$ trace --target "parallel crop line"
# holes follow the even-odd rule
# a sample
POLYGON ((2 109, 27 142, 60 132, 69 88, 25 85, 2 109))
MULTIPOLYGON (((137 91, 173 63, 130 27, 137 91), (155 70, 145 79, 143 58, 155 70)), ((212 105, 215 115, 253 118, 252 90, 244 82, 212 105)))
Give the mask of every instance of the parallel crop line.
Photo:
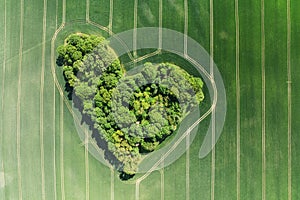
POLYGON ((88 145, 89 147, 88 142, 89 138, 87 130, 85 128, 85 166, 86 182, 86 200, 89 200, 89 183, 90 185, 89 180, 90 182, 89 177, 89 163, 88 152, 89 154, 88 147, 89 149, 88 145))
POLYGON ((162 160, 162 167, 160 171, 161 177, 161 200, 164 200, 164 169, 163 165, 164 167, 164 163, 162 160))
POLYGON ((114 170, 112 167, 110 169, 111 173, 110 177, 111 175, 111 200, 114 200, 114 170))
POLYGON ((236 34, 236 103, 237 109, 236 113, 237 121, 236 127, 237 143, 237 181, 236 179, 237 200, 240 200, 240 79, 239 74, 240 76, 239 56, 240 51, 239 48, 239 10, 238 5, 239 7, 238 0, 235 0, 235 14, 236 34))
MULTIPOLYGON (((6 28, 7 26, 6 7, 6 0, 4 0, 4 43, 3 48, 4 50, 3 55, 3 59, 2 66, 3 64, 2 73, 2 101, 1 101, 2 103, 1 108, 2 112, 1 112, 3 115, 4 107, 4 102, 5 81, 6 65, 6 46, 7 36, 7 32, 6 28)), ((4 116, 2 116, 2 121, 4 118, 4 116)))
POLYGON ((190 134, 188 134, 186 138, 186 149, 187 147, 186 154, 186 200, 189 200, 190 198, 190 152, 189 148, 190 140, 190 134))
POLYGON ((21 89, 22 69, 22 60, 23 40, 23 35, 24 27, 23 29, 24 15, 24 0, 20 0, 20 37, 19 52, 19 56, 18 75, 18 86, 17 105, 17 130, 16 137, 17 143, 17 158, 18 178, 18 186, 19 200, 22 200, 22 185, 21 166, 21 157, 20 144, 21 146, 20 134, 21 130, 20 129, 20 123, 21 119, 20 115, 21 105, 21 89))
POLYGON ((139 200, 139 192, 140 180, 137 180, 135 186, 135 200, 139 200))
POLYGON ((58 19, 57 15, 58 17, 58 0, 56 0, 56 9, 55 22, 55 29, 57 29, 58 19))
POLYGON ((108 26, 109 32, 112 36, 112 31, 113 17, 113 0, 110 0, 110 5, 109 20, 109 25, 108 26))
POLYGON ((159 52, 160 52, 162 48, 162 24, 163 8, 163 4, 162 0, 159 0, 159 46, 158 44, 159 48, 158 46, 159 50, 158 48, 159 52))
MULTIPOLYGON (((189 146, 190 138, 190 134, 188 134, 186 138, 186 146, 187 150, 186 151, 186 184, 186 199, 189 200, 190 198, 190 192, 189 188, 190 180, 190 173, 189 169, 190 165, 190 155, 189 146)), ((187 39, 188 37, 188 0, 184 0, 184 56, 187 57, 188 53, 187 49, 188 47, 187 39)))
POLYGON ((44 161, 45 163, 44 154, 44 115, 44 89, 44 81, 45 61, 45 53, 46 29, 47 5, 47 0, 44 0, 43 17, 43 30, 42 49, 42 62, 40 90, 40 143, 41 163, 41 167, 42 191, 42 199, 44 200, 46 199, 45 190, 45 170, 44 161))
MULTIPOLYGON (((213 63, 214 51, 213 49, 214 45, 214 35, 213 30, 214 32, 213 25, 214 21, 213 14, 213 0, 210 0, 210 74, 213 80, 214 76, 213 69, 214 61, 213 63)), ((211 174, 211 200, 214 200, 215 180, 215 148, 212 149, 211 174)), ((213 109, 212 112, 212 119, 211 117, 212 123, 212 145, 214 145, 215 137, 215 109, 213 109)))
POLYGON ((57 200, 57 187, 56 180, 57 182, 56 171, 56 92, 55 81, 53 84, 53 169, 54 177, 53 175, 54 185, 54 199, 57 200))
MULTIPOLYGON (((64 91, 60 90, 60 168, 61 188, 61 192, 62 200, 65 200, 65 182, 64 184, 65 179, 64 174, 64 125, 63 121, 64 117, 64 106, 63 101, 64 103, 64 97, 63 92, 64 91)), ((59 30, 63 29, 64 26, 66 22, 66 0, 63 0, 63 8, 62 19, 62 23, 58 30, 56 30, 55 35, 57 34, 59 30)), ((56 79, 53 80, 57 81, 56 79)), ((51 59, 53 59, 52 57, 51 59)))
POLYGON ((213 0, 210 0, 210 73, 212 76, 212 78, 214 78, 213 75, 213 66, 214 60, 213 62, 214 52, 214 37, 213 39, 214 35, 214 31, 213 33, 214 29, 213 24, 214 23, 213 12, 214 11, 213 8, 214 4, 213 6, 213 0))
POLYGON ((86 0, 86 21, 89 22, 90 12, 90 0, 86 0))
MULTIPOLYGON (((54 199, 57 200, 57 186, 56 181, 57 183, 56 165, 56 87, 56 83, 54 78, 53 89, 53 174, 54 174, 53 178, 54 182, 53 189, 54 187, 54 199)), ((57 22, 58 16, 58 0, 56 0, 56 28, 57 30, 57 26, 58 20, 57 22)), ((53 59, 51 56, 51 60, 53 59)), ((64 8, 63 11, 65 11, 64 8)), ((64 13, 63 14, 64 16, 64 13)), ((63 22, 62 23, 63 25, 63 22)))
POLYGON ((265 121, 266 117, 265 110, 265 105, 266 107, 265 100, 266 96, 265 95, 265 35, 264 16, 264 0, 261 0, 261 42, 262 40, 261 49, 261 57, 262 77, 262 200, 265 200, 266 198, 266 154, 265 152, 266 148, 265 143, 266 143, 265 139, 266 129, 265 131, 266 126, 266 122, 265 121))
POLYGON ((187 41, 188 35, 187 37, 188 33, 188 0, 185 0, 184 3, 184 14, 185 12, 184 17, 184 54, 185 56, 188 55, 187 49, 188 47, 187 41))
POLYGON ((288 86, 288 200, 292 200, 292 140, 292 129, 291 131, 292 123, 292 109, 291 90, 291 16, 290 9, 291 5, 290 4, 290 0, 287 0, 287 58, 288 86))
MULTIPOLYGON (((3 60, 2 85, 2 99, 1 104, 2 102, 1 109, 2 122, 1 125, 1 140, 0 142, 2 151, 2 158, 3 158, 4 143, 3 138, 4 134, 3 129, 4 131, 4 106, 5 82, 6 64, 6 51, 7 33, 7 29, 6 31, 7 24, 7 20, 6 13, 7 15, 6 8, 6 0, 4 0, 4 43, 3 47, 4 51, 3 54, 3 60)), ((2 159, 2 166, 2 170, 4 174, 3 178, 4 180, 4 186, 6 182, 5 176, 4 159, 2 159)), ((4 197, 5 195, 5 188, 4 191, 4 197)))
POLYGON ((62 200, 65 200, 65 193, 64 176, 64 142, 64 122, 63 124, 64 115, 63 111, 64 109, 63 98, 63 94, 61 94, 60 101, 60 164, 61 182, 61 190, 62 200))
MULTIPOLYGON (((3 141, 4 132, 3 134, 4 126, 4 120, 3 122, 4 117, 3 112, 4 114, 4 99, 5 81, 6 63, 6 26, 6 0, 4 0, 4 33, 3 56, 3 60, 2 77, 2 99, 1 104, 2 102, 1 109, 1 117, 2 115, 1 122, 2 120, 1 127, 1 140, 0 142, 1 146, 0 146, 2 154, 1 157, 3 158, 3 152, 4 148, 3 141)), ((3 177, 3 184, 5 187, 6 182, 5 175, 4 162, 4 158, 3 160, 2 158, 1 169, 2 167, 3 177)), ((5 190, 4 188, 3 192, 4 198, 5 196, 5 190)))
POLYGON ((137 15, 138 10, 137 12, 138 6, 138 0, 135 0, 134 3, 134 21, 133 36, 133 57, 136 58, 137 54, 136 50, 137 46, 137 17, 138 13, 137 15))
POLYGON ((66 21, 66 0, 63 0, 63 5, 62 10, 63 8, 62 19, 62 23, 63 25, 66 21))

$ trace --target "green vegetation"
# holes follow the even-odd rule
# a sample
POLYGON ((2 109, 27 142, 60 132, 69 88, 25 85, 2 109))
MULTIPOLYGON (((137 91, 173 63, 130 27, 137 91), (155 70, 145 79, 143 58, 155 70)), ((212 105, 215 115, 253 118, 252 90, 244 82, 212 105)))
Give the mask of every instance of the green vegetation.
MULTIPOLYGON (((198 155, 210 117, 205 118, 201 123, 197 134, 188 151, 172 164, 158 171, 153 171, 147 178, 134 182, 144 174, 138 174, 130 181, 125 183, 119 180, 119 174, 112 171, 88 153, 77 135, 73 117, 69 109, 70 103, 63 100, 67 92, 61 93, 65 83, 62 73, 63 68, 57 68, 56 73, 51 70, 51 62, 56 59, 51 53, 71 33, 79 31, 91 34, 100 34, 106 37, 110 34, 87 23, 84 18, 89 7, 89 19, 105 27, 109 25, 111 13, 111 28, 115 34, 134 28, 134 1, 114 0, 65 1, 3 0, 0 3, 0 34, 1 92, 0 143, 0 175, 6 180, 0 179, 0 199, 70 199, 74 200, 91 199, 142 200, 165 199, 206 199, 241 199, 245 200, 262 199, 262 190, 266 188, 266 199, 288 199, 288 154, 288 145, 292 147, 291 158, 292 199, 300 199, 300 167, 299 144, 300 93, 297 87, 300 83, 300 58, 299 54, 300 28, 299 1, 291 0, 291 48, 287 47, 287 0, 264 1, 266 8, 262 9, 260 0, 248 1, 217 0, 213 1, 188 0, 188 9, 187 34, 209 51, 212 38, 214 50, 213 58, 221 73, 226 89, 226 96, 228 104, 225 124, 222 135, 215 148, 215 156, 209 155, 200 161, 198 155), (262 11, 265 18, 266 106, 266 144, 265 148, 266 158, 266 182, 263 186, 262 135, 262 46, 262 11), (287 52, 290 48, 291 60, 292 142, 288 143, 288 98, 287 88, 290 84, 287 74, 287 52), (213 8, 213 23, 209 23, 210 8, 213 8), (57 77, 58 85, 54 83, 53 75, 57 77), (239 9, 237 19, 235 15, 235 8, 239 9), (239 72, 235 69, 239 60, 239 72), (61 30, 57 30, 61 25, 66 22, 61 30), (47 23, 43 31, 44 18, 47 23), (239 56, 235 53, 239 45, 239 56), (213 35, 209 34, 213 25, 213 35), (236 42, 237 32, 240 40, 236 42), (47 35, 43 40, 44 30, 47 35)), ((185 32, 184 0, 162 0, 162 14, 159 13, 159 1, 138 0, 137 27, 158 25, 159 15, 162 17, 162 27, 185 32), (149 20, 148 9, 142 4, 148 4, 155 20, 149 20)), ((184 61, 163 52, 156 57, 162 60, 156 61, 153 56, 147 60, 153 63, 171 62, 183 68, 191 74, 194 69, 187 70, 184 61)), ((203 108, 205 102, 210 105, 208 94, 200 107, 203 108)), ((161 145, 173 137, 169 136, 161 145)), ((137 55, 145 55, 145 50, 137 55)), ((192 53, 188 45, 188 54, 192 53)), ((185 41, 175 41, 181 44, 185 41)))
POLYGON ((159 144, 176 131, 178 126, 181 121, 189 112, 203 101, 204 95, 202 91, 203 83, 201 79, 193 77, 179 67, 169 63, 165 63, 154 65, 151 63, 145 63, 141 71, 133 75, 124 76, 125 72, 122 67, 118 59, 103 37, 92 35, 87 35, 79 33, 69 35, 66 39, 64 44, 57 48, 58 56, 57 63, 63 66, 63 72, 70 93, 74 91, 76 96, 80 101, 77 106, 81 109, 82 113, 89 118, 85 121, 90 123, 97 132, 107 143, 108 148, 117 160, 119 164, 118 169, 128 174, 133 174, 137 171, 138 164, 141 158, 141 153, 147 153, 155 150, 159 144))

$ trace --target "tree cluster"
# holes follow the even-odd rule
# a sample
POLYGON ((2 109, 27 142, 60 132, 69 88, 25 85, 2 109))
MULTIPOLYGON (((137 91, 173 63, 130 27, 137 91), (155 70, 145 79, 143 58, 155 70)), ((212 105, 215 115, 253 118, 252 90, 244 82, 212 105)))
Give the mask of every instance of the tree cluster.
POLYGON ((58 63, 63 66, 63 71, 65 79, 69 86, 75 93, 76 97, 80 100, 80 106, 83 114, 89 117, 91 124, 99 136, 106 141, 109 150, 121 165, 119 169, 126 174, 134 174, 137 170, 139 162, 143 153, 147 153, 155 150, 165 139, 176 131, 181 121, 189 112, 203 101, 204 97, 202 90, 203 84, 202 80, 189 74, 176 65, 168 63, 155 64, 149 63, 145 63, 143 68, 137 73, 133 75, 127 75, 120 62, 107 42, 103 37, 81 34, 73 34, 68 36, 63 45, 57 48, 58 56, 58 63))

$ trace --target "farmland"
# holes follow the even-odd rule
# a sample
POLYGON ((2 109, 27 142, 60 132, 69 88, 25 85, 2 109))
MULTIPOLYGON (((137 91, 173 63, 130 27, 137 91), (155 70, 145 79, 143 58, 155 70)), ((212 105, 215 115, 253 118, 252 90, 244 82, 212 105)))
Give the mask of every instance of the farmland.
MULTIPOLYGON (((300 2, 295 0, 261 1, 221 0, 156 0, 152 1, 140 0, 131 0, 126 2, 121 0, 0 0, 0 62, 2 67, 0 71, 1 82, 0 91, 1 116, 0 121, 0 199, 55 199, 85 199, 136 200, 159 199, 163 200, 216 199, 288 199, 299 199, 300 181, 299 131, 300 105, 300 67, 299 46, 300 17, 298 13, 300 2), (225 86, 227 106, 226 118, 222 134, 215 147, 205 158, 199 159, 199 149, 210 121, 215 119, 214 110, 201 122, 196 136, 189 149, 177 160, 169 166, 153 172, 138 174, 130 181, 121 181, 117 172, 101 163, 93 157, 78 136, 73 113, 62 84, 64 80, 60 70, 55 64, 55 45, 62 44, 64 37, 71 33, 78 32, 98 34, 108 37, 121 32, 148 26, 172 29, 187 35, 202 45, 212 57, 220 72, 225 86)), ((130 53, 136 58, 149 54, 150 61, 156 59, 184 63, 183 59, 162 54, 156 49, 150 49, 130 53)), ((127 63, 132 61, 130 56, 120 59, 127 63)), ((206 104, 212 103, 207 99, 206 104)))

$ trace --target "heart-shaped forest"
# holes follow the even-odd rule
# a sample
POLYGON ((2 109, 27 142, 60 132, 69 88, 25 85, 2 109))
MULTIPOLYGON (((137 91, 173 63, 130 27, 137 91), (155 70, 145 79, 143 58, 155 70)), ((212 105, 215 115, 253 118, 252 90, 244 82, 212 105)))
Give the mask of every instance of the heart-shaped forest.
MULTIPOLYGON (((133 176, 137 171, 139 163, 145 154, 157 150, 169 136, 175 133, 184 117, 193 109, 198 106, 204 100, 204 95, 202 90, 203 84, 201 78, 192 76, 177 65, 169 63, 164 63, 154 64, 147 62, 134 73, 126 72, 118 57, 110 46, 107 40, 101 36, 76 33, 68 36, 62 45, 57 48, 58 57, 57 64, 63 67, 63 75, 65 79, 67 91, 72 98, 75 105, 81 112, 85 122, 89 125, 93 132, 92 137, 100 139, 104 142, 110 156, 114 156, 114 159, 108 159, 120 172, 126 176, 133 176)), ((99 148, 103 148, 98 141, 99 148)))

